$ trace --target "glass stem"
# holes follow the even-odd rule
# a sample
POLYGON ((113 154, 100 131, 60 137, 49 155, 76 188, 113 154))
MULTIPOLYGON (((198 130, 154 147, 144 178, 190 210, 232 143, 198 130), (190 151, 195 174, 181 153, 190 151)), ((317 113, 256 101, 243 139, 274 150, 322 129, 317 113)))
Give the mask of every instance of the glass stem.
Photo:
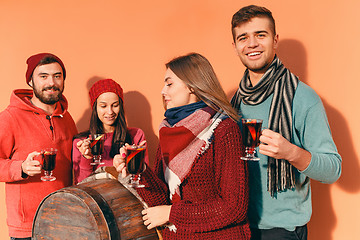
POLYGON ((246 155, 250 155, 250 156, 254 155, 256 151, 255 148, 250 147, 246 147, 245 151, 246 155))

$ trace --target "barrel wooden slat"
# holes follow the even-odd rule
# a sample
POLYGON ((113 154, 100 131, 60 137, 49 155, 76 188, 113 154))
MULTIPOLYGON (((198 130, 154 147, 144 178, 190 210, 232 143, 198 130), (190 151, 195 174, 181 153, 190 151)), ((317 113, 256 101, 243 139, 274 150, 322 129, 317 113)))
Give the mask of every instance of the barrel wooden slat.
POLYGON ((139 200, 117 181, 110 179, 101 179, 61 189, 47 196, 41 203, 34 218, 33 229, 33 238, 38 239, 55 240, 59 239, 64 240, 69 239, 73 240, 84 239, 90 240, 121 239, 150 239, 159 239, 155 230, 147 230, 143 223, 141 212, 143 207, 139 200))

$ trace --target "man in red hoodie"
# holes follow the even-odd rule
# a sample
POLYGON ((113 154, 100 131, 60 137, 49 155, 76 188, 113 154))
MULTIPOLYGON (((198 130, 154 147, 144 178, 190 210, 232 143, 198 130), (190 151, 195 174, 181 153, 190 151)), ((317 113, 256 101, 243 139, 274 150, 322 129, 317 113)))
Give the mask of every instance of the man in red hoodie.
POLYGON ((63 62, 55 55, 48 53, 41 53, 29 57, 27 61, 28 68, 26 74, 26 82, 33 90, 20 89, 14 90, 10 99, 10 104, 0 115, 0 181, 5 182, 7 213, 7 222, 11 239, 31 239, 32 222, 38 206, 43 198, 52 192, 72 184, 71 152, 72 144, 72 138, 77 132, 73 119, 67 111, 68 105, 66 98, 62 95, 66 73, 63 62), (41 181, 41 162, 40 151, 45 148, 57 148, 56 166, 53 172, 56 181, 41 181))

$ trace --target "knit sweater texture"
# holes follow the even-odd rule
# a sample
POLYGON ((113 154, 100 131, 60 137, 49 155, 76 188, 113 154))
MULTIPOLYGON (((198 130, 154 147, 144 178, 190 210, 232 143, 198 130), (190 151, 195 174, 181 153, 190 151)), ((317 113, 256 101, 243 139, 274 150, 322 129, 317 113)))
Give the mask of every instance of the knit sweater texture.
MULTIPOLYGON (((296 170, 296 187, 295 189, 277 193, 276 197, 272 198, 267 190, 267 156, 258 153, 261 161, 249 161, 249 181, 250 187, 249 218, 251 227, 262 229, 267 229, 279 227, 291 231, 295 230, 296 226, 302 226, 308 223, 312 213, 311 199, 310 178, 325 183, 333 183, 340 177, 341 171, 341 158, 333 141, 325 110, 319 97, 314 90, 300 81, 293 98, 292 113, 293 121, 292 130, 293 134, 291 142, 301 148, 305 149, 311 153, 311 161, 308 167, 302 172, 296 170)), ((241 103, 241 113, 244 118, 250 118, 263 119, 263 129, 268 127, 269 110, 273 95, 270 95, 265 101, 260 104, 252 106, 241 103)))
MULTIPOLYGON (((99 165, 95 165, 97 166, 90 165, 93 161, 92 159, 88 159, 84 158, 78 149, 76 144, 81 140, 85 138, 78 138, 74 139, 73 144, 72 160, 73 160, 74 184, 76 184, 80 182, 89 176, 90 176, 93 171, 102 166, 113 166, 113 160, 110 156, 111 144, 112 142, 113 133, 105 133, 104 150, 102 156, 102 161, 105 164, 99 165)), ((145 134, 141 129, 137 128, 127 128, 128 132, 132 140, 132 144, 136 144, 137 145, 145 139, 145 134)), ((146 150, 145 159, 145 163, 149 163, 148 155, 146 150)))
POLYGON ((71 185, 72 181, 72 171, 71 156, 72 138, 77 132, 75 124, 67 109, 68 105, 64 95, 57 104, 54 113, 50 115, 46 113, 41 109, 34 106, 29 102, 33 94, 32 90, 19 89, 13 92, 10 99, 10 104, 0 115, 0 181, 5 182, 7 213, 7 222, 9 229, 9 236, 22 238, 31 236, 32 224, 34 216, 38 206, 43 198, 52 192, 71 185), (53 173, 57 180, 50 182, 44 182, 40 180, 41 174, 23 179, 21 165, 30 153, 36 151, 40 152, 42 148, 50 147, 58 149, 56 160, 56 166, 53 173))
MULTIPOLYGON (((166 227, 162 230, 163 239, 250 239, 250 232, 247 218, 248 200, 248 174, 247 163, 240 159, 243 148, 239 127, 228 117, 215 129, 212 142, 207 150, 195 160, 189 174, 183 181, 180 186, 181 196, 181 201, 172 204, 169 222, 175 225, 178 230, 175 232, 166 227)), ((142 175, 142 182, 147 186, 137 190, 142 197, 150 206, 165 205, 170 205, 169 192, 167 185, 164 178, 161 150, 159 145, 156 157, 154 172, 148 166, 146 170, 142 175)))

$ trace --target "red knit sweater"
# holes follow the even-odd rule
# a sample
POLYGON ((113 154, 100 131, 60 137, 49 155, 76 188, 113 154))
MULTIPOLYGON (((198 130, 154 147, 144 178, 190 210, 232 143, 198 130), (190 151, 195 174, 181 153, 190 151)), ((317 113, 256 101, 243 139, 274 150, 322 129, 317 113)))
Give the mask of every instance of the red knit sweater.
POLYGON ((67 186, 71 186, 72 180, 71 150, 72 144, 72 138, 77 132, 75 124, 67 110, 68 105, 66 100, 63 96, 57 104, 56 109, 52 115, 46 114, 43 110, 33 106, 29 100, 32 96, 32 90, 15 90, 11 96, 10 104, 0 115, 0 181, 5 182, 7 213, 7 221, 10 236, 20 238, 31 237, 32 224, 34 216, 38 206, 43 198, 50 193, 67 186), (56 165, 54 171, 55 181, 51 182, 44 182, 40 180, 41 174, 23 179, 21 175, 22 171, 21 166, 22 162, 27 158, 28 154, 35 151, 39 151, 46 147, 57 148, 56 165))
MULTIPOLYGON (((170 223, 174 224, 177 229, 176 233, 166 228, 161 232, 165 239, 250 239, 250 232, 247 218, 248 196, 248 175, 246 162, 239 160, 243 151, 243 146, 241 140, 241 136, 238 125, 230 119, 226 119, 214 130, 214 138, 210 146, 195 162, 189 174, 180 185, 181 197, 181 201, 173 204, 170 213, 170 223)), ((161 150, 159 146, 157 153, 154 172, 148 167, 146 171, 142 174, 142 180, 146 187, 142 189, 138 189, 138 192, 150 206, 166 205, 170 204, 168 189, 163 176, 163 167, 161 157, 161 150)))

